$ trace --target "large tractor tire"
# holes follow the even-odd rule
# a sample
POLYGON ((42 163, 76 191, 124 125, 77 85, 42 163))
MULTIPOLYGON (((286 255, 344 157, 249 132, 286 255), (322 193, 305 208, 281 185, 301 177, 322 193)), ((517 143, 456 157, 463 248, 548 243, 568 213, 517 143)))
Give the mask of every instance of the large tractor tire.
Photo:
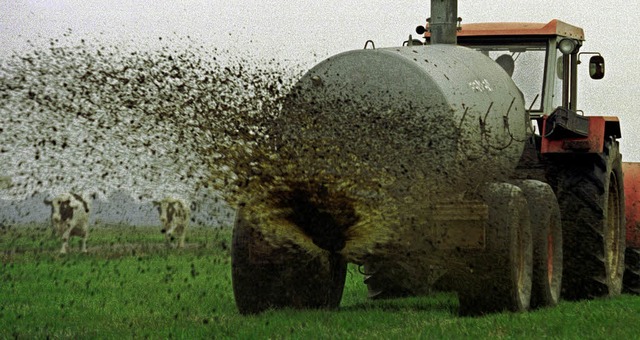
POLYGON ((480 254, 473 254, 470 263, 469 273, 454 282, 455 289, 458 293, 460 306, 459 314, 464 315, 478 315, 488 313, 504 311, 524 311, 529 308, 532 283, 532 261, 533 256, 529 209, 523 193, 517 186, 505 183, 495 183, 488 186, 481 195, 489 208, 489 219, 486 232, 486 249, 480 254))
POLYGON ((562 232, 560 209, 555 195, 551 187, 546 183, 535 180, 525 180, 515 183, 523 192, 527 200, 530 213, 533 244, 533 267, 532 290, 530 308, 537 308, 557 305, 560 297, 563 267, 562 232))
POLYGON ((627 247, 625 255, 625 261, 626 267, 624 275, 623 284, 623 292, 629 294, 640 295, 640 249, 628 248, 627 247))
POLYGON ((555 182, 557 195, 562 215, 564 254, 562 289, 562 296, 570 301, 605 296, 613 296, 621 294, 624 269, 625 236, 624 197, 622 165, 618 142, 612 139, 605 142, 604 153, 597 155, 584 155, 569 160, 559 159, 549 174, 551 183, 555 182))
POLYGON ((232 258, 232 282, 236 305, 241 314, 255 314, 271 308, 326 309, 338 308, 342 295, 347 271, 347 263, 340 255, 327 252, 325 256, 313 257, 301 249, 289 248, 273 248, 265 239, 248 214, 246 209, 241 207, 238 212, 233 233, 231 254, 232 258))

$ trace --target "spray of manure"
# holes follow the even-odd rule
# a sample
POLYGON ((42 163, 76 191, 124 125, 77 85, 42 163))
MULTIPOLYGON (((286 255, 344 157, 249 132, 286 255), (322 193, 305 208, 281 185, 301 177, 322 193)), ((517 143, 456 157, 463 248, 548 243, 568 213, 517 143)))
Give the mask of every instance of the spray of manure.
POLYGON ((141 202, 173 194, 188 198, 203 187, 220 192, 233 207, 243 202, 273 246, 294 243, 311 253, 340 252, 354 262, 390 238, 397 220, 397 199, 385 193, 385 187, 393 177, 383 169, 374 167, 355 153, 344 151, 335 136, 321 136, 307 116, 282 110, 294 82, 302 75, 299 69, 273 60, 266 61, 240 57, 227 51, 204 48, 191 41, 188 49, 181 50, 165 47, 152 51, 129 51, 116 46, 84 41, 71 45, 52 40, 48 48, 33 47, 31 51, 13 55, 0 61, 0 173, 3 177, 2 197, 20 198, 41 192, 58 193, 71 190, 93 197, 103 197, 116 190, 129 191, 141 202))

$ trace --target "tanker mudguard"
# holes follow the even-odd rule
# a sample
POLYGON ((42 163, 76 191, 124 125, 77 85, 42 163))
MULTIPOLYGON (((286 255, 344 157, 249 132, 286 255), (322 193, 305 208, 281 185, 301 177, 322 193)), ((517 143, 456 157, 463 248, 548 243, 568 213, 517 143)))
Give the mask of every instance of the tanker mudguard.
POLYGON ((617 117, 609 116, 579 116, 571 118, 571 112, 555 110, 552 115, 544 117, 541 150, 541 154, 568 153, 602 153, 604 149, 604 142, 609 137, 620 138, 621 136, 619 121, 617 117))

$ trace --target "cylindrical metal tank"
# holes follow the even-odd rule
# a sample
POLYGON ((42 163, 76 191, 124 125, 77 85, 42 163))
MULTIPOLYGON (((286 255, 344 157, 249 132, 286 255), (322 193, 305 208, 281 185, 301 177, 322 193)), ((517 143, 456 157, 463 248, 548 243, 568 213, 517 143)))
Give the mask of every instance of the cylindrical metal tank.
POLYGON ((349 51, 330 57, 307 72, 296 85, 293 105, 284 111, 284 122, 292 125, 292 130, 305 129, 307 138, 328 139, 340 146, 342 151, 386 172, 404 195, 424 196, 434 194, 443 199, 451 198, 486 181, 505 179, 514 170, 523 150, 528 120, 522 95, 508 74, 490 58, 476 51, 456 45, 429 45, 349 51), (303 127, 295 126, 301 121, 312 121, 312 126, 303 127), (290 112, 304 112, 305 118, 290 112))

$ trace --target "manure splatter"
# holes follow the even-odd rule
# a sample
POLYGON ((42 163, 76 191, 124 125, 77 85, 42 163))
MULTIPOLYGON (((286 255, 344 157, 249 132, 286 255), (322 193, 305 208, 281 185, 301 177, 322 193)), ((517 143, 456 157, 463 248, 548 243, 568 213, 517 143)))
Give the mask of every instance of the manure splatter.
POLYGON ((273 60, 251 70, 245 65, 255 65, 255 61, 242 60, 224 51, 195 46, 186 50, 174 50, 168 47, 153 51, 124 51, 115 46, 83 42, 76 46, 62 46, 53 40, 49 49, 38 49, 3 60, 0 69, 1 173, 12 180, 7 194, 19 197, 42 191, 72 190, 104 196, 117 189, 127 189, 143 200, 171 193, 186 194, 213 179, 227 179, 217 187, 226 188, 233 186, 234 153, 240 153, 265 138, 259 120, 274 113, 273 106, 289 80, 284 78, 284 69, 273 60))
POLYGON ((61 44, 53 40, 48 48, 37 48, 2 60, 0 66, 0 171, 3 197, 21 198, 41 192, 75 191, 94 197, 104 197, 117 190, 127 191, 143 202, 169 195, 192 197, 198 189, 207 188, 220 193, 231 206, 244 205, 269 242, 275 245, 294 243, 311 253, 337 252, 356 262, 391 240, 403 239, 397 231, 416 218, 410 202, 427 196, 417 186, 422 174, 409 170, 422 141, 409 148, 397 148, 404 140, 396 128, 406 121, 408 113, 391 117, 368 108, 357 109, 333 121, 287 105, 293 86, 304 70, 271 60, 243 57, 224 50, 203 47, 192 41, 188 49, 178 49, 168 46, 151 51, 129 51, 115 46, 82 40, 76 45, 61 44), (361 124, 376 116, 380 124, 361 124), (381 137, 361 140, 359 133, 381 137), (391 183, 404 182, 393 189, 391 183))

